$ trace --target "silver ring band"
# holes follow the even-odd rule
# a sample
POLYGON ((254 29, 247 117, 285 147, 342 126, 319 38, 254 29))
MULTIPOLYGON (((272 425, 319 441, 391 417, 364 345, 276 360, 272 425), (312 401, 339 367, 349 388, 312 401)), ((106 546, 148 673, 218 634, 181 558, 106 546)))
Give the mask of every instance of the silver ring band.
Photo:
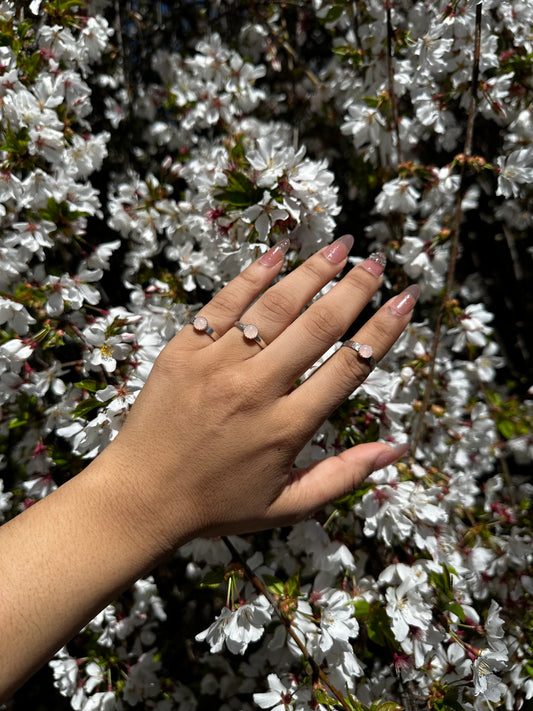
POLYGON ((194 330, 199 333, 204 333, 210 336, 213 341, 216 341, 220 337, 213 328, 210 327, 207 320, 204 316, 197 316, 192 318, 189 323, 193 326, 194 330))
POLYGON ((359 358, 363 360, 370 368, 371 371, 376 367, 377 363, 373 355, 373 350, 371 345, 365 344, 360 344, 359 342, 351 340, 347 340, 342 345, 343 347, 347 347, 353 350, 358 354, 359 358))
POLYGON ((262 349, 266 347, 266 343, 260 336, 257 327, 253 324, 245 324, 239 321, 235 321, 234 326, 240 329, 243 333, 245 340, 250 341, 255 341, 262 349))

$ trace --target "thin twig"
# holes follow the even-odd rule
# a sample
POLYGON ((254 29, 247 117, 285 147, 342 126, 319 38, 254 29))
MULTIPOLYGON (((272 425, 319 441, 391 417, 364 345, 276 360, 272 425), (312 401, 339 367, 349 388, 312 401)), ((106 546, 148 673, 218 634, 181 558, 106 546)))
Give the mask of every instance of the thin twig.
POLYGON ((435 370, 436 360, 444 316, 451 296, 454 281, 456 264, 459 251, 460 228, 462 217, 462 205, 466 190, 468 164, 472 149, 474 122, 477 104, 477 92, 479 72, 481 36, 482 1, 476 7, 474 47, 474 55, 471 84, 470 102, 464 148, 462 159, 459 190, 457 196, 456 207, 451 234, 451 239, 449 263, 444 294, 437 317, 430 355, 430 365, 426 380, 426 385, 413 441, 412 451, 414 457, 423 433, 425 416, 428 410, 433 387, 435 370))
POLYGON ((402 153, 399 123, 399 118, 397 101, 394 86, 394 77, 393 56, 394 52, 393 45, 394 33, 391 16, 391 2, 387 0, 386 5, 387 41, 387 57, 388 89, 392 110, 394 127, 396 139, 397 155, 397 164, 402 163, 402 153))
POLYGON ((303 656, 311 667, 315 676, 318 677, 337 699, 346 711, 353 711, 347 703, 340 691, 335 687, 323 670, 314 659, 305 646, 293 630, 291 620, 280 607, 277 600, 262 581, 250 567, 228 538, 224 536, 222 539, 234 558, 241 564, 247 578, 258 594, 264 595, 272 606, 276 614, 300 650, 303 656))

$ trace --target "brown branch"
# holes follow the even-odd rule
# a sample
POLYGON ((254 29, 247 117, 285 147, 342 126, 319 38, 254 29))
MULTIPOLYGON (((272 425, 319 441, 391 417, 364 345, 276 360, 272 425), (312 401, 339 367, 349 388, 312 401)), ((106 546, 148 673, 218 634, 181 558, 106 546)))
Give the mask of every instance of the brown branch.
POLYGON ((469 109, 463 156, 461 158, 461 168, 460 181, 453 224, 451 232, 451 241, 449 263, 444 294, 438 313, 430 354, 430 363, 423 400, 420 409, 412 447, 413 457, 415 455, 423 433, 425 416, 428 410, 433 388, 436 360, 444 316, 451 296, 459 250, 460 234, 460 228, 462 217, 462 205, 467 186, 467 172, 472 149, 474 122, 477 105, 477 95, 480 57, 482 6, 482 1, 476 5, 474 52, 469 109))
POLYGON ((292 621, 280 607, 277 600, 268 589, 262 580, 257 576, 231 542, 227 537, 223 536, 222 539, 234 558, 241 564, 247 578, 258 594, 264 595, 272 606, 276 614, 293 640, 297 645, 306 661, 308 662, 312 669, 315 677, 319 678, 335 697, 346 711, 353 711, 339 690, 333 684, 323 670, 314 659, 292 628, 292 621))
POLYGON ((402 163, 402 152, 399 125, 399 118, 397 100, 394 87, 394 75, 393 58, 394 52, 393 45, 394 33, 391 16, 391 4, 389 0, 386 4, 387 43, 387 59, 388 87, 389 95, 391 103, 397 148, 397 164, 402 163))

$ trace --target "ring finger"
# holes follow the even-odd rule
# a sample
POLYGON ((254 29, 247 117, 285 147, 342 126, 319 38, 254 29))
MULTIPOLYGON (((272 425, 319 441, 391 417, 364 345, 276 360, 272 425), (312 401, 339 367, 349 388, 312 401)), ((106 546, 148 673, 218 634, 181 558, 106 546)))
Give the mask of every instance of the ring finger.
MULTIPOLYGON (((311 432, 353 392, 355 388, 365 380, 371 369, 368 360, 351 348, 340 348, 299 387, 288 394, 288 401, 297 413, 304 407, 313 414, 315 421, 310 425, 311 432)), ((380 309, 357 333, 353 338, 358 344, 371 345, 374 359, 380 360, 389 350, 401 334, 409 321, 420 291, 419 287, 413 284, 383 305, 380 309)))

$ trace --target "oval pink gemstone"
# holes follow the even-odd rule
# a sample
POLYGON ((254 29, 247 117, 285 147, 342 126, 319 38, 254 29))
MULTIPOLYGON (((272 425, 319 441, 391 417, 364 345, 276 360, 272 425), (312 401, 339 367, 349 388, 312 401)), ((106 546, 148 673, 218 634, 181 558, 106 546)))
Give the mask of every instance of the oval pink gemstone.
POLYGON ((208 325, 207 320, 206 318, 201 316, 196 316, 193 322, 193 326, 196 330, 201 331, 207 330, 206 329, 208 325))
POLYGON ((244 327, 243 332, 245 338, 250 339, 256 339, 258 335, 258 330, 256 326, 252 324, 249 324, 244 327))
POLYGON ((371 358, 373 354, 373 350, 371 345, 366 344, 362 344, 359 349, 359 354, 362 358, 366 359, 371 358))

